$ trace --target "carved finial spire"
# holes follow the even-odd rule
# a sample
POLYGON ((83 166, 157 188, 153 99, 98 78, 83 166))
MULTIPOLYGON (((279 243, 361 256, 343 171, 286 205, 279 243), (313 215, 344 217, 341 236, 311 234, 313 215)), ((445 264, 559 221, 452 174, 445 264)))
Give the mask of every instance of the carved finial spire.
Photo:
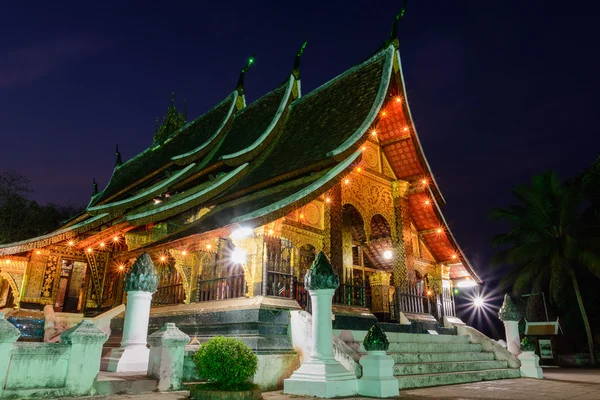
POLYGON ((246 72, 250 69, 253 64, 255 59, 255 55, 253 54, 248 60, 247 65, 241 70, 236 89, 237 89, 240 94, 244 94, 244 77, 246 72))
POLYGON ((174 106, 175 100, 175 93, 173 89, 171 99, 171 106, 174 106))
POLYGON ((184 124, 187 123, 187 101, 188 100, 184 99, 184 103, 183 118, 183 122, 184 124))
POLYGON ((157 134, 160 128, 159 118, 157 117, 156 116, 155 128, 155 132, 153 133, 157 134))
POLYGON ((307 40, 305 40, 296 55, 295 60, 293 72, 294 76, 298 79, 300 78, 300 63, 301 57, 307 45, 307 40))
POLYGON ((305 287, 310 290, 329 289, 335 289, 339 286, 340 280, 338 275, 334 271, 326 255, 321 251, 316 257, 311 267, 307 272, 304 278, 305 287))
POLYGON ((121 152, 120 154, 118 143, 116 146, 116 161, 115 166, 119 166, 123 164, 122 163, 121 152))
POLYGON ((395 16, 392 27, 391 31, 388 38, 384 43, 383 48, 388 47, 392 42, 397 49, 399 47, 398 36, 398 23, 404 16, 406 12, 407 0, 404 0, 404 4, 400 12, 395 16))
POLYGON ((93 188, 94 188, 93 192, 93 196, 97 195, 98 193, 98 185, 94 177, 93 182, 93 188))

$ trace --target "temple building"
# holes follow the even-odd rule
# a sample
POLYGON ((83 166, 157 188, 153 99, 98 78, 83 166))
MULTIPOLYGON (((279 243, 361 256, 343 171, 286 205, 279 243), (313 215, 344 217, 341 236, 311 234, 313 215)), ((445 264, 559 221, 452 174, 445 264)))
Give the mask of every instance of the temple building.
POLYGON ((197 319, 181 329, 194 336, 221 332, 223 328, 199 323, 213 310, 241 314, 230 321, 241 321, 245 309, 310 309, 310 300, 302 279, 319 251, 325 252, 343 282, 334 296, 336 324, 365 319, 400 325, 415 323, 444 327, 444 317, 455 317, 453 288, 482 283, 453 236, 441 210, 445 200, 426 159, 409 109, 397 40, 394 34, 370 57, 307 94, 301 91, 300 61, 304 47, 297 54, 294 67, 287 76, 282 73, 282 83, 249 105, 244 94, 244 78, 253 60, 242 71, 237 87, 201 116, 190 121, 171 104, 162 123, 158 123, 150 147, 125 162, 117 148, 115 169, 105 189, 95 191, 85 211, 50 234, 0 246, 0 307, 41 310, 49 304, 56 312, 95 315, 127 302, 123 290, 124 275, 138 256, 147 251, 152 257, 160 277, 158 291, 154 293, 151 325, 188 314, 197 319))

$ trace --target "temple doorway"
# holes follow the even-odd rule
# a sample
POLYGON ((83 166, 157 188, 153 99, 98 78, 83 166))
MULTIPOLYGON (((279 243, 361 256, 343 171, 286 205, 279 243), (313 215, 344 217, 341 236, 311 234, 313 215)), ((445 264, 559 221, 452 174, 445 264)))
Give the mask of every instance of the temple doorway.
POLYGON ((219 238, 216 255, 213 253, 208 263, 203 266, 198 278, 197 284, 196 301, 200 302, 245 297, 246 293, 246 284, 243 267, 241 263, 237 261, 234 253, 235 247, 231 240, 227 238, 219 238))
POLYGON ((87 264, 82 262, 67 259, 63 259, 61 263, 60 277, 58 291, 54 306, 55 311, 62 312, 79 312, 82 310, 85 281, 87 269, 87 264))
POLYGON ((183 279, 175 267, 175 261, 172 256, 169 255, 163 263, 158 263, 157 273, 158 275, 158 287, 152 298, 152 306, 165 305, 180 304, 184 303, 185 297, 185 291, 183 285, 183 279))

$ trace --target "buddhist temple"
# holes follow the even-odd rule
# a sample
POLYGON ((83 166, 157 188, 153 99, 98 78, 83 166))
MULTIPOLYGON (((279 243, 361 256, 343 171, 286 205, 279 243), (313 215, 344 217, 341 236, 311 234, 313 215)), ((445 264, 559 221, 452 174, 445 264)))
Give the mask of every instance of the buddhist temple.
MULTIPOLYGON (((289 72, 282 71, 280 85, 247 105, 243 81, 251 77, 252 58, 242 71, 237 86, 203 114, 188 121, 187 111, 180 113, 172 102, 163 121, 159 121, 148 148, 125 161, 117 147, 115 168, 104 190, 96 188, 85 211, 50 234, 0 246, 0 308, 13 306, 22 310, 40 310, 49 305, 57 312, 93 317, 127 302, 123 287, 125 275, 139 255, 149 252, 159 277, 157 291, 153 294, 149 333, 158 329, 166 322, 173 322, 188 335, 203 338, 225 333, 243 337, 257 353, 291 352, 288 334, 289 310, 311 310, 310 297, 304 286, 304 276, 320 251, 328 257, 341 282, 333 297, 334 329, 368 329, 375 321, 389 331, 423 333, 432 328, 443 334, 455 318, 454 289, 482 283, 447 225, 441 210, 446 201, 429 165, 410 111, 395 29, 377 52, 308 93, 302 93, 300 60, 306 44, 302 46, 289 72)), ((121 329, 115 317, 112 333, 121 329)), ((31 341, 40 334, 29 332, 31 341)))

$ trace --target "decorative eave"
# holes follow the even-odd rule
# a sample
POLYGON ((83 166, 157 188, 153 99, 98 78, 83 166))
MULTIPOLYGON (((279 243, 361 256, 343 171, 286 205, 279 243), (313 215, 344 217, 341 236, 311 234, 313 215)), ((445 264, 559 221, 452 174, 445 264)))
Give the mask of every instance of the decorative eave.
POLYGON ((159 146, 152 146, 120 165, 115 167, 108 183, 105 189, 92 198, 88 207, 91 207, 108 203, 119 197, 174 165, 185 165, 204 155, 214 147, 218 142, 225 130, 226 125, 230 121, 234 111, 238 93, 235 91, 228 96, 210 110, 181 128, 159 146), (189 129, 196 123, 202 123, 202 119, 210 112, 227 103, 230 103, 228 110, 218 127, 212 135, 199 146, 192 151, 170 157, 165 163, 131 183, 121 188, 115 193, 103 198, 104 194, 108 188, 110 188, 116 178, 117 172, 125 170, 134 162, 141 158, 146 156, 155 151, 161 151, 160 148, 166 146, 173 140, 183 131, 189 129))
MULTIPOLYGON (((390 46, 379 53, 374 57, 385 57, 384 71, 380 83, 379 89, 375 100, 368 115, 359 128, 338 147, 330 151, 327 156, 337 160, 345 158, 349 152, 354 151, 360 140, 364 138, 369 128, 375 120, 384 102, 388 89, 393 66, 394 47, 390 46)), ((364 64, 372 62, 374 58, 370 58, 363 63, 348 71, 349 74, 355 69, 361 68, 364 64)))
POLYGON ((211 198, 221 193, 243 178, 248 168, 248 164, 243 164, 216 181, 205 188, 193 194, 171 202, 159 207, 146 211, 127 215, 126 221, 130 222, 137 226, 159 221, 173 216, 197 206, 207 201, 211 198))
POLYGON ((177 165, 184 165, 200 158, 207 154, 218 142, 222 136, 226 131, 225 127, 231 120, 234 114, 236 107, 236 103, 239 95, 238 91, 234 91, 230 96, 232 99, 230 108, 224 120, 214 133, 206 142, 194 149, 188 152, 174 156, 170 159, 177 165))
POLYGON ((221 156, 219 160, 224 162, 227 166, 236 166, 250 161, 268 145, 272 139, 275 131, 275 127, 278 126, 284 114, 291 102, 291 98, 292 90, 296 82, 294 75, 290 75, 285 93, 280 103, 279 107, 269 125, 259 138, 246 148, 237 152, 221 156))
POLYGON ((89 219, 69 227, 57 230, 48 234, 17 242, 0 245, 0 256, 3 256, 21 253, 59 243, 73 238, 82 233, 95 228, 111 220, 109 213, 105 213, 93 217, 89 219))
POLYGON ((99 206, 89 207, 86 211, 91 215, 97 215, 101 213, 108 213, 112 215, 122 214, 126 210, 137 206, 163 193, 172 185, 183 179, 187 178, 192 173, 193 168, 196 164, 192 163, 181 170, 169 178, 159 182, 145 190, 131 197, 122 200, 104 204, 99 206))

